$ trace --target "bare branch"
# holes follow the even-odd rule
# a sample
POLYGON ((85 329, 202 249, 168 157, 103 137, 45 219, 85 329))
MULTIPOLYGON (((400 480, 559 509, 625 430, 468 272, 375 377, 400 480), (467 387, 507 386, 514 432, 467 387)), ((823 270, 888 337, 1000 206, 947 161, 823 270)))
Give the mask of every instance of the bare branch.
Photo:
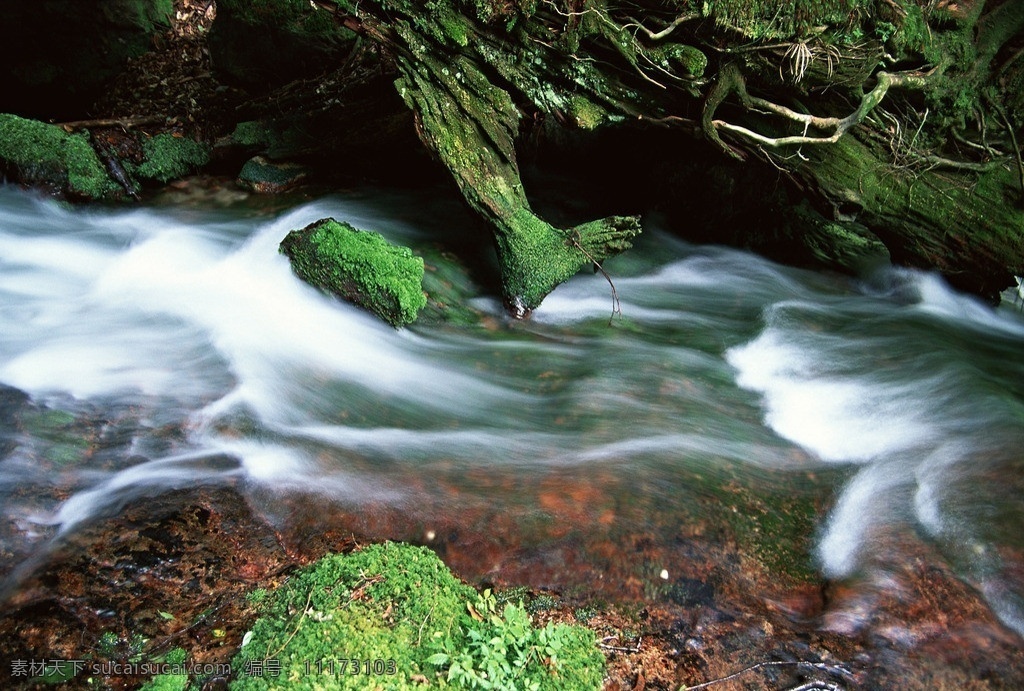
POLYGON ((647 36, 651 41, 658 41, 670 35, 678 26, 687 21, 697 18, 697 15, 688 14, 684 14, 679 16, 674 20, 664 29, 658 32, 654 32, 647 28, 638 20, 632 17, 628 18, 634 23, 623 26, 626 28, 635 26, 647 36))
POLYGON ((143 116, 145 117, 123 118, 116 118, 85 120, 54 123, 58 126, 69 131, 77 129, 109 127, 120 127, 126 130, 133 127, 166 123, 169 119, 165 116, 143 116))

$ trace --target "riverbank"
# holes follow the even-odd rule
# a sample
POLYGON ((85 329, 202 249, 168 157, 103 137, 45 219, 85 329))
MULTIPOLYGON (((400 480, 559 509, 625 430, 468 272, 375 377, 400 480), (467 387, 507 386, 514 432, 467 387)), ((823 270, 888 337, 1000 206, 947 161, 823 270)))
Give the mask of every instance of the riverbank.
MULTIPOLYGON (((936 555, 909 534, 901 538, 906 557, 884 584, 854 581, 835 583, 786 581, 738 548, 734 533, 708 538, 709 524, 692 525, 669 552, 640 536, 603 542, 609 565, 637 561, 664 566, 670 577, 624 578, 612 569, 594 573, 594 546, 552 535, 546 554, 559 557, 545 568, 512 557, 517 536, 492 523, 485 525, 448 516, 430 541, 422 531, 422 518, 389 511, 347 513, 333 504, 283 497, 271 522, 230 487, 181 491, 129 504, 118 515, 81 528, 34 564, 0 620, 1 657, 7 661, 84 660, 108 673, 159 660, 176 647, 186 651, 189 668, 221 672, 192 678, 203 688, 219 688, 242 671, 224 674, 260 611, 253 593, 278 587, 298 568, 329 552, 344 552, 386 537, 422 542, 440 553, 474 584, 493 588, 501 596, 522 600, 537 622, 577 622, 594 630, 608 663, 604 689, 679 689, 742 673, 714 688, 791 688, 817 680, 822 688, 859 689, 1011 689, 1024 682, 1020 639, 997 623, 977 594, 957 580, 936 555)), ((55 688, 137 688, 145 676, 85 673, 55 688)), ((41 680, 12 677, 9 688, 30 688, 41 680)), ((565 507, 551 516, 558 524, 573 522, 565 507)))

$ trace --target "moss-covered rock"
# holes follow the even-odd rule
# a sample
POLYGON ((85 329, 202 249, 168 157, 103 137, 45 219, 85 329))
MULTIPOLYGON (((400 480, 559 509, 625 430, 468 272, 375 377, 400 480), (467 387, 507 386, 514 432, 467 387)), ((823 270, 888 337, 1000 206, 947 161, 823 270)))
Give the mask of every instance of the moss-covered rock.
POLYGON ((591 631, 562 625, 535 628, 523 606, 509 603, 500 611, 496 600, 488 591, 480 595, 457 579, 430 549, 385 542, 348 555, 330 555, 299 572, 267 599, 264 615, 258 620, 232 664, 236 677, 230 687, 236 691, 275 688, 318 689, 381 689, 464 688, 571 690, 600 689, 605 664, 591 631))
POLYGON ((426 302, 422 289, 424 266, 422 259, 414 256, 408 248, 394 246, 377 233, 358 230, 348 224, 329 218, 320 220, 302 229, 289 232, 280 245, 281 252, 288 256, 297 275, 308 283, 368 309, 396 327, 412 322, 426 302))
POLYGON ((57 126, 8 114, 0 114, 0 169, 21 183, 44 187, 58 194, 80 199, 97 200, 118 197, 122 190, 110 177, 89 141, 87 134, 72 134, 57 126))
POLYGON ((164 133, 151 137, 146 137, 142 142, 143 162, 132 166, 132 172, 138 177, 157 181, 163 183, 192 173, 208 163, 210 159, 210 146, 190 138, 170 133, 164 133))
POLYGON ((263 156, 254 156, 245 163, 239 174, 238 181, 240 185, 260 194, 277 194, 293 188, 307 178, 308 172, 306 168, 296 163, 276 163, 263 156))

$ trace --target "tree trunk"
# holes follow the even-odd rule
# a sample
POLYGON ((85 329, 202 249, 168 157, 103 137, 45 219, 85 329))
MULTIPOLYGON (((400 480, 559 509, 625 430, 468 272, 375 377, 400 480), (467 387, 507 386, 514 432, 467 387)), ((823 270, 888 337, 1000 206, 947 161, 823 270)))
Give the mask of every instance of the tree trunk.
POLYGON ((332 12, 337 23, 374 41, 399 74, 395 86, 415 117, 420 139, 450 171, 470 206, 488 221, 495 233, 505 301, 517 317, 537 306, 549 291, 580 269, 625 249, 640 227, 636 216, 613 216, 566 229, 554 227, 532 211, 520 178, 516 146, 522 123, 547 115, 570 127, 593 129, 613 122, 636 121, 677 128, 681 137, 697 136, 747 165, 774 166, 828 218, 855 219, 877 235, 899 263, 938 269, 959 287, 992 297, 1024 271, 1024 217, 1012 203, 1024 181, 1017 137, 1024 115, 1015 110, 1020 97, 997 78, 1020 55, 1022 14, 1013 1, 937 8, 925 0, 789 0, 781 8, 738 0, 712 3, 598 0, 480 1, 472 4, 446 0, 424 3, 413 0, 319 0, 312 12, 332 12))

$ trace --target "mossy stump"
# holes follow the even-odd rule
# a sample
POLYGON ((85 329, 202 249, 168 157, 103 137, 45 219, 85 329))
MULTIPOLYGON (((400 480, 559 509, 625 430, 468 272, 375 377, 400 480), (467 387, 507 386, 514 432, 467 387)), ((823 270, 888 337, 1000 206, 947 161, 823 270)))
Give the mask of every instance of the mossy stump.
POLYGON ((300 278, 312 285, 369 310, 393 326, 398 327, 413 322, 427 301, 422 288, 424 269, 423 259, 413 255, 410 249, 393 245, 377 233, 359 230, 346 223, 326 218, 289 233, 280 244, 280 251, 289 257, 293 269, 300 278))

